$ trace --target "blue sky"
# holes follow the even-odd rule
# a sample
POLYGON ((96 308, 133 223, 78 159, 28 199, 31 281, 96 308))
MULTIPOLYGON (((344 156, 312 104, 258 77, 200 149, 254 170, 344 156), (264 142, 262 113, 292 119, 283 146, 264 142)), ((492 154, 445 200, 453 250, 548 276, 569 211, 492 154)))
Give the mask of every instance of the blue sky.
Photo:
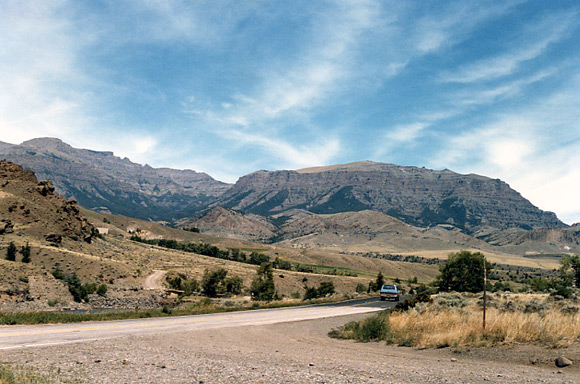
POLYGON ((291 169, 366 160, 481 174, 504 180, 541 209, 553 211, 566 223, 580 222, 580 4, 576 1, 216 1, 2 1, 0 10, 0 141, 15 143, 37 137, 55 136, 76 147, 112 151, 133 161, 158 167, 187 168, 205 172, 217 179, 230 182, 255 170, 291 169))

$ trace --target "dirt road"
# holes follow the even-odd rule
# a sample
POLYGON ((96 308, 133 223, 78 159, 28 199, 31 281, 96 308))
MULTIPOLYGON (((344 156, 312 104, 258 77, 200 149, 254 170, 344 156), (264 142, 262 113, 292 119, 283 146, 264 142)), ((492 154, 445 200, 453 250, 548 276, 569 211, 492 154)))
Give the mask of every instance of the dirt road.
MULTIPOLYGON (((527 360, 506 358, 512 351, 516 356, 521 350, 500 351, 508 355, 494 354, 455 353, 448 349, 418 351, 413 349, 387 346, 383 343, 361 343, 332 339, 327 336, 329 330, 351 320, 369 315, 360 313, 344 316, 298 321, 281 322, 258 325, 232 324, 235 319, 224 318, 227 327, 217 328, 206 322, 207 328, 173 328, 169 323, 162 333, 131 334, 123 337, 73 343, 0 350, 0 360, 32 367, 43 372, 53 372, 63 379, 74 379, 78 383, 307 383, 577 383, 580 376, 577 368, 559 370, 552 365, 544 364, 531 365, 527 360)), ((550 360, 559 351, 542 350, 550 360)), ((290 316, 291 311, 281 310, 282 316, 290 316)))
POLYGON ((162 280, 165 276, 167 273, 167 271, 160 270, 156 270, 151 274, 149 275, 144 279, 143 284, 144 289, 153 290, 159 290, 163 289, 162 280))

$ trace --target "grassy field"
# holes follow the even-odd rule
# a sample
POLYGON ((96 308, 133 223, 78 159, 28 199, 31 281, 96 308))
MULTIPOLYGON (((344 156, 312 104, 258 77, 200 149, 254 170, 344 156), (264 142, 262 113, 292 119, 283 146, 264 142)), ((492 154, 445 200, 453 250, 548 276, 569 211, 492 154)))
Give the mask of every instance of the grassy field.
POLYGON ((433 303, 420 303, 414 308, 404 311, 384 312, 359 322, 349 323, 340 329, 332 331, 330 336, 357 339, 363 341, 384 340, 391 344, 421 348, 461 347, 465 346, 488 347, 521 343, 534 344, 553 348, 567 346, 579 341, 580 335, 580 313, 577 300, 559 300, 544 294, 500 294, 490 295, 486 316, 486 328, 483 330, 481 298, 477 295, 440 294, 433 297, 433 303))
POLYGON ((64 382, 50 374, 41 374, 32 370, 18 366, 14 366, 10 364, 0 363, 0 384, 51 384, 64 383, 64 382))

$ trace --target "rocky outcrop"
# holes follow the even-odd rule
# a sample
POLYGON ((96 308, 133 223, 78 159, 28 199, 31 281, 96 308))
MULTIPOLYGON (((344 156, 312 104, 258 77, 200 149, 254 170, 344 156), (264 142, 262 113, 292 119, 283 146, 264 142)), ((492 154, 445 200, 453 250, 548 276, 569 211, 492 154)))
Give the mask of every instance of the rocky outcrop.
POLYGON ((566 226, 552 213, 540 210, 501 180, 475 175, 463 175, 448 170, 438 171, 421 168, 369 162, 360 162, 339 166, 315 168, 296 171, 259 171, 243 177, 229 190, 219 198, 217 204, 245 212, 269 216, 293 209, 302 209, 319 214, 337 213, 369 209, 385 213, 417 226, 431 226, 439 224, 450 224, 470 232, 485 226, 503 229, 513 227, 528 229, 539 228, 561 228, 566 226))
POLYGON ((0 234, 7 234, 15 232, 23 234, 30 234, 36 237, 43 237, 48 243, 61 244, 63 237, 76 241, 81 240, 90 243, 96 230, 80 212, 76 201, 66 199, 56 193, 52 183, 46 181, 38 182, 36 177, 32 171, 24 169, 19 165, 4 160, 0 162, 0 213, 2 220, 0 224, 0 234))

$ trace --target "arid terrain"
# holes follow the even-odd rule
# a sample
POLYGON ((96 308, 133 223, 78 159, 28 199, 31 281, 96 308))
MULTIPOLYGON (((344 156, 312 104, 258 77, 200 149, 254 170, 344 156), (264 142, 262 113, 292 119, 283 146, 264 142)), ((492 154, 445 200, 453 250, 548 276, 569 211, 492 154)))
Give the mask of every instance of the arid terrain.
MULTIPOLYGON (((203 298, 197 292, 185 297, 177 297, 184 291, 170 287, 168 277, 201 281, 207 271, 224 270, 243 281, 241 294, 213 299, 215 305, 250 305, 249 288, 256 275, 257 265, 249 262, 251 254, 279 261, 273 273, 276 292, 282 301, 300 301, 307 288, 331 281, 335 289, 334 298, 358 297, 380 272, 390 281, 397 281, 405 292, 432 281, 439 273, 438 262, 452 252, 465 248, 484 252, 489 261, 495 263, 496 282, 548 275, 559 265, 559 254, 521 255, 529 249, 559 250, 577 241, 576 227, 528 231, 509 230, 513 237, 494 231, 481 235, 492 240, 484 241, 444 225, 419 229, 382 213, 367 210, 334 214, 306 215, 300 212, 284 228, 293 235, 267 244, 245 240, 227 233, 198 233, 197 228, 173 228, 153 222, 88 210, 59 195, 51 183, 37 180, 34 174, 13 163, 1 161, 0 246, 7 256, 12 243, 16 260, 0 257, 0 310, 6 312, 49 311, 104 308, 124 309, 177 308, 198 304, 203 298), (213 252, 191 252, 175 247, 184 244, 202 245, 213 252), (79 299, 72 288, 91 287, 105 287, 79 299), (30 260, 25 260, 26 249, 30 250, 30 260), (244 258, 233 260, 232 256, 242 254, 244 258)), ((429 382, 433 383, 478 382, 574 382, 578 374, 578 366, 556 369, 553 360, 561 353, 576 362, 580 360, 577 343, 562 350, 526 345, 488 348, 446 348, 439 350, 418 350, 375 343, 360 343, 328 338, 328 331, 364 314, 267 325, 236 326, 225 329, 170 331, 153 334, 138 334, 116 338, 2 350, 0 360, 71 382, 136 383, 218 383, 241 382, 287 383, 310 382, 328 383, 429 382)), ((215 210, 219 215, 213 218, 222 228, 230 226, 233 210, 215 210)), ((231 229, 249 228, 251 233, 258 227, 248 226, 247 217, 234 215, 239 222, 231 229)))
POLYGON ((448 348, 421 350, 403 347, 387 346, 383 343, 363 343, 332 339, 326 335, 330 330, 352 320, 359 319, 365 315, 352 316, 266 325, 136 336, 98 341, 1 351, 0 360, 8 361, 59 377, 65 382, 82 383, 359 383, 577 383, 580 372, 577 365, 561 369, 554 366, 553 360, 563 353, 577 362, 580 358, 578 347, 558 350, 529 346, 518 346, 506 348, 452 350, 448 348))

